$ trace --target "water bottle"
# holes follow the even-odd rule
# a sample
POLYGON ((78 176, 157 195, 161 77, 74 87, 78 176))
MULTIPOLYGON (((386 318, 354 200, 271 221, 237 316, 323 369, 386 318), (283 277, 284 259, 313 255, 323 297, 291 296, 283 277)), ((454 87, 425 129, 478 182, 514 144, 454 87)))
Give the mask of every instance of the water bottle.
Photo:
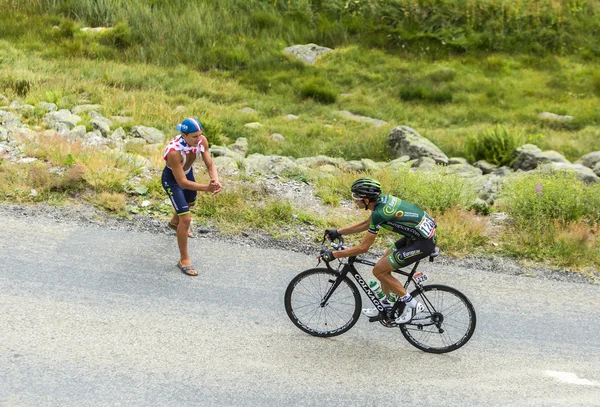
POLYGON ((391 290, 387 297, 388 302, 393 305, 394 304, 398 301, 399 297, 394 293, 391 290))
POLYGON ((377 298, 380 302, 386 299, 386 295, 383 291, 378 281, 376 280, 370 280, 369 285, 370 289, 374 292, 377 298))

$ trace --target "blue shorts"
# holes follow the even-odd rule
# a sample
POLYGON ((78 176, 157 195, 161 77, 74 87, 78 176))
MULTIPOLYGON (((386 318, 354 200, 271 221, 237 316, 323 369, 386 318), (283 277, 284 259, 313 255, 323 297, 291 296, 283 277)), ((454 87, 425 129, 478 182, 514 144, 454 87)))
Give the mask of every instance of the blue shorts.
MULTIPOLYGON (((178 215, 183 215, 190 212, 190 206, 195 202, 197 195, 197 191, 188 190, 182 188, 178 185, 171 169, 167 167, 165 167, 162 174, 162 184, 169 197, 174 208, 178 215)), ((195 181, 192 168, 186 175, 186 178, 191 181, 195 181)))

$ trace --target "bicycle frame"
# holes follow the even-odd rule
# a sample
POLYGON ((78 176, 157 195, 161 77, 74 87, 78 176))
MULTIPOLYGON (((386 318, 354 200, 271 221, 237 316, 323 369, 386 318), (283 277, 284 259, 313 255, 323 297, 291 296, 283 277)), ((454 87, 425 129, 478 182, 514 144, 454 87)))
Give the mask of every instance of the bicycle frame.
MULTIPOLYGON (((321 307, 324 307, 331 296, 346 275, 350 273, 354 279, 359 285, 373 304, 380 312, 384 312, 384 307, 378 299, 376 295, 365 281, 354 265, 354 262, 371 266, 375 266, 375 262, 363 259, 359 259, 354 256, 348 259, 348 263, 343 263, 344 265, 341 271, 335 270, 326 262, 326 266, 331 270, 339 274, 339 276, 326 294, 320 303, 321 307)), ((402 270, 392 270, 407 277, 404 287, 407 290, 410 283, 412 281, 418 289, 421 288, 421 284, 416 282, 413 278, 414 275, 420 262, 420 260, 414 263, 414 265, 411 271, 407 272, 402 270)), ((395 311, 399 306, 400 300, 394 306, 393 310, 395 311)))

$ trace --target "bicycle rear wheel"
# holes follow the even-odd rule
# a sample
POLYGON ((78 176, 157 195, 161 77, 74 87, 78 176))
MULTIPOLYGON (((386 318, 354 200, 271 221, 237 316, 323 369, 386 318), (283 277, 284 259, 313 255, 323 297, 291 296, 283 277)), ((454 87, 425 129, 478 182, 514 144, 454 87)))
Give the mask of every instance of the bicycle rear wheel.
POLYGON ((344 277, 325 305, 320 303, 339 276, 338 274, 327 269, 308 269, 296 276, 287 287, 284 300, 286 312, 293 323, 301 330, 311 335, 322 337, 329 337, 339 335, 351 329, 359 318, 362 304, 360 294, 356 286, 348 277, 344 277))
POLYGON ((416 315, 409 324, 400 325, 400 329, 403 335, 410 344, 423 351, 433 353, 444 353, 453 351, 461 347, 468 342, 474 332, 476 324, 476 314, 473 306, 466 296, 454 288, 442 285, 426 285, 420 290, 413 291, 411 295, 423 304, 427 310, 416 315))

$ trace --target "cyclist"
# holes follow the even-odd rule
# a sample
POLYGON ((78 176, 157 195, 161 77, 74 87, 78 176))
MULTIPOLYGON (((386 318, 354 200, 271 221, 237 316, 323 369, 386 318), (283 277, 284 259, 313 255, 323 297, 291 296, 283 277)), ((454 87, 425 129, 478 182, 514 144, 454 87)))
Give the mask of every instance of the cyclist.
MULTIPOLYGON (((373 268, 373 275, 380 280, 382 289, 388 296, 392 292, 402 301, 406 304, 403 313, 394 321, 399 324, 409 323, 417 313, 424 311, 424 306, 410 295, 399 281, 390 273, 394 270, 408 265, 429 256, 435 249, 436 237, 436 223, 431 217, 417 206, 390 195, 383 195, 379 181, 369 178, 360 178, 353 183, 351 188, 352 196, 359 208, 372 211, 370 218, 362 222, 335 230, 325 230, 325 236, 331 240, 343 235, 367 231, 360 245, 343 250, 337 251, 326 250, 321 256, 323 260, 329 262, 336 258, 356 256, 367 252, 373 243, 380 228, 391 230, 404 236, 391 246, 373 268)), ((369 317, 374 317, 380 314, 377 308, 362 309, 363 314, 369 317)), ((386 298, 382 304, 389 310, 392 306, 386 298)))
POLYGON ((203 136, 201 122, 196 118, 188 118, 176 127, 181 133, 168 143, 165 149, 163 157, 166 163, 162 176, 162 184, 170 199, 175 211, 173 216, 169 223, 169 227, 177 231, 177 238, 180 254, 180 259, 177 265, 184 274, 197 277, 197 272, 192 265, 189 255, 187 245, 190 234, 191 217, 190 208, 194 205, 198 191, 212 192, 213 195, 220 192, 222 188, 218 178, 218 174, 209 152, 207 139, 203 136), (208 170, 210 180, 210 184, 200 184, 195 182, 192 166, 199 154, 201 156, 208 170))

